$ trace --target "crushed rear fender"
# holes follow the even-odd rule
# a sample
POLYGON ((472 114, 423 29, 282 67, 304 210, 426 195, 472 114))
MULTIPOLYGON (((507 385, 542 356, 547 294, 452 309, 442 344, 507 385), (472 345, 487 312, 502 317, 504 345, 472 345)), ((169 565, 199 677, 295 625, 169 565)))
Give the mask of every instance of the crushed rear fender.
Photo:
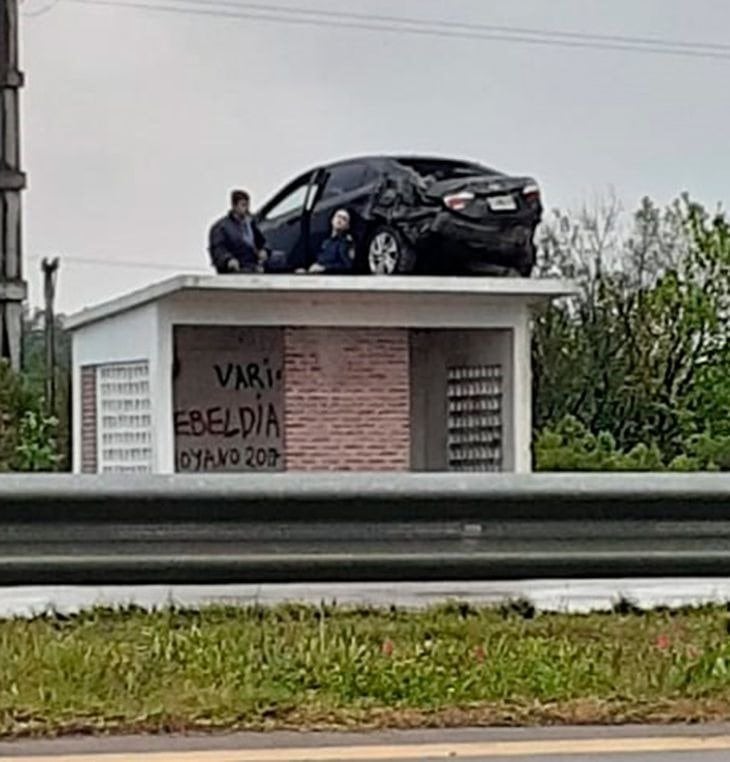
POLYGON ((410 170, 407 174, 392 176, 386 174, 375 193, 367 214, 368 218, 374 221, 381 221, 393 226, 403 235, 412 246, 416 246, 430 234, 434 216, 440 209, 439 205, 427 196, 424 180, 416 173, 410 170))

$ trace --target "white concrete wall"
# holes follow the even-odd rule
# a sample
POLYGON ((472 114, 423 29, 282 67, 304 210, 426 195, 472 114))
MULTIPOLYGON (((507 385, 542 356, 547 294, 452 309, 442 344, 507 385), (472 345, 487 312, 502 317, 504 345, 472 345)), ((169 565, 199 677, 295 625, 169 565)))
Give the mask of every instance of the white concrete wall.
POLYGON ((175 473, 174 399, 173 392, 173 367, 174 357, 173 326, 177 323, 184 322, 191 325, 190 321, 175 320, 169 300, 159 302, 158 317, 158 353, 157 357, 159 382, 157 405, 158 413, 156 433, 156 440, 158 447, 156 459, 158 472, 165 474, 175 473))
POLYGON ((191 324, 281 326, 425 327, 442 328, 511 328, 521 319, 524 297, 492 297, 485 299, 484 295, 449 293, 374 293, 360 292, 311 294, 304 292, 273 293, 222 292, 179 292, 162 303, 161 325, 181 323, 191 324))
POLYGON ((532 469, 532 379, 531 352, 531 309, 523 304, 519 309, 513 332, 513 350, 512 354, 513 370, 513 443, 515 456, 514 473, 529 473, 532 469))
MULTIPOLYGON (((160 386, 165 380, 160 376, 159 355, 158 305, 153 303, 83 327, 74 331, 72 338, 72 431, 73 471, 79 474, 81 470, 81 370, 82 366, 148 360, 150 368, 152 414, 154 431, 158 430, 160 386)), ((158 442, 153 444, 155 463, 159 455, 158 442)))

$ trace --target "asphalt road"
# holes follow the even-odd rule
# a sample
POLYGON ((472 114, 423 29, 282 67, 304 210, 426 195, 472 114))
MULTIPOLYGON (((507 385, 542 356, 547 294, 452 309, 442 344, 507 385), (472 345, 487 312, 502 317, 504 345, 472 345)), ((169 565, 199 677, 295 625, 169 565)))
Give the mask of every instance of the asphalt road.
POLYGON ((317 734, 295 733, 247 734, 218 737, 162 738, 68 739, 40 742, 0 743, 0 759, 22 762, 223 762, 396 762, 459 759, 489 762, 516 760, 539 762, 585 762, 592 760, 611 762, 691 762, 724 762, 730 758, 730 726, 652 728, 635 726, 622 728, 578 728, 437 730, 359 734, 317 734))
POLYGON ((323 601, 357 605, 419 607, 449 600, 457 600, 484 605, 494 604, 510 598, 527 597, 541 610, 582 612, 609 608, 621 596, 628 597, 643 607, 692 605, 713 601, 730 602, 730 579, 684 579, 567 580, 536 580, 520 582, 320 584, 197 586, 81 587, 20 587, 0 588, 0 618, 32 616, 52 609, 64 613, 72 613, 95 605, 118 606, 134 603, 147 608, 161 607, 172 603, 193 608, 211 604, 249 605, 254 604, 273 604, 290 601, 318 604, 323 601))

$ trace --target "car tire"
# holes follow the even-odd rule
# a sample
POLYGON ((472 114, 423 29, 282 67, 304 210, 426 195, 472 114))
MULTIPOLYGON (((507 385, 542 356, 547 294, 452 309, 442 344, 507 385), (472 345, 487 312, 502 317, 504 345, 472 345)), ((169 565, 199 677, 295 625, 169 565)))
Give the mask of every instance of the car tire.
POLYGON ((391 275, 409 273, 415 271, 416 261, 416 256, 413 248, 406 243, 400 233, 393 227, 386 225, 380 225, 373 232, 369 238, 366 248, 366 267, 368 273, 376 275, 391 275))

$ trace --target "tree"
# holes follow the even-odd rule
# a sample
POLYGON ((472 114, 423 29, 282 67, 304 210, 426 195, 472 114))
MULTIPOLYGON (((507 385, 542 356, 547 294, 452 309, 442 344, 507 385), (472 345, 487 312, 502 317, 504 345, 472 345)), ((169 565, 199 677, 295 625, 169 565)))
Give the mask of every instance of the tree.
POLYGON ((20 422, 25 411, 33 406, 33 398, 22 382, 20 377, 12 371, 7 361, 0 359, 0 471, 9 471, 17 469, 19 457, 17 449, 20 443, 20 422))
POLYGON ((57 421, 51 417, 47 417, 42 409, 42 399, 35 395, 21 376, 13 372, 6 361, 0 361, 0 471, 55 470, 60 460, 56 446, 55 433, 57 421))
MULTIPOLYGON (((53 417, 58 421, 53 433, 56 440, 56 449, 61 459, 57 465, 61 468, 68 468, 70 463, 71 429, 70 423, 71 381, 71 341, 69 333, 63 329, 63 316, 56 318, 55 339, 56 371, 56 408, 53 417)), ((23 357, 23 376, 31 393, 38 399, 43 398, 45 394, 45 338, 42 324, 43 310, 37 310, 33 313, 27 312, 24 322, 23 357)))
POLYGON ((724 436, 730 427, 730 359, 728 330, 730 313, 730 225, 722 213, 712 216, 684 196, 662 212, 646 198, 627 229, 622 224, 620 210, 614 201, 574 217, 556 212, 543 229, 539 271, 576 279, 581 290, 578 296, 547 307, 536 319, 533 348, 535 419, 538 430, 553 427, 571 415, 591 432, 610 434, 620 452, 629 452, 639 444, 658 448, 667 463, 686 451, 688 438, 704 435, 724 436))
POLYGON ((59 325, 57 353, 58 361, 59 419, 46 413, 44 401, 44 356, 42 331, 36 328, 37 320, 26 314, 24 340, 24 366, 22 374, 14 373, 6 362, 0 362, 0 471, 44 471, 55 470, 68 464, 69 419, 67 402, 69 398, 70 378, 70 341, 59 325))

